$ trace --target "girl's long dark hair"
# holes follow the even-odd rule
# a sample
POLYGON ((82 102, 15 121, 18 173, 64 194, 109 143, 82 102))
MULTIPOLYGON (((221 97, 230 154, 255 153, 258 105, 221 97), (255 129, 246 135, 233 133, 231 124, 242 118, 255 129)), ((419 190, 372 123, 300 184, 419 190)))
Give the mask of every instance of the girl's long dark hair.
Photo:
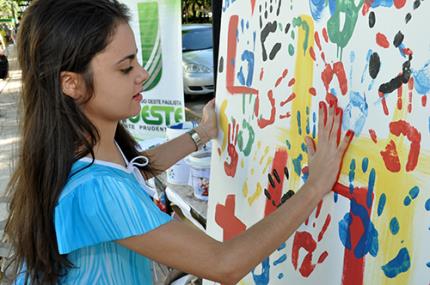
MULTIPOLYGON (((89 94, 87 100, 91 97, 93 89, 92 73, 90 63, 94 56, 104 50, 109 43, 118 24, 130 21, 127 7, 115 0, 35 0, 26 11, 20 26, 18 38, 18 56, 22 74, 21 125, 21 139, 19 155, 15 171, 7 187, 7 191, 11 195, 10 214, 5 231, 15 251, 15 266, 18 271, 25 267, 27 281, 33 284, 56 284, 72 265, 65 256, 59 254, 53 220, 54 216, 54 209, 60 194, 68 179, 72 165, 75 161, 90 154, 94 157, 93 148, 99 138, 96 128, 85 116, 73 99, 63 94, 60 81, 60 74, 63 70, 82 74, 89 94)), ((128 159, 138 155, 135 142, 124 128, 119 124, 115 137, 128 159)))

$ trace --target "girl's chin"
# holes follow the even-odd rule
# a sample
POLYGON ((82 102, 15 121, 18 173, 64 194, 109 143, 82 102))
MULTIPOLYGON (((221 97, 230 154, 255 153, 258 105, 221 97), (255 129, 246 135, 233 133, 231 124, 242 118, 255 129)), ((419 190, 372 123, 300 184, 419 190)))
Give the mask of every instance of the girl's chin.
POLYGON ((140 114, 141 108, 140 103, 139 106, 131 112, 130 116, 129 116, 126 118, 125 119, 132 117, 135 117, 139 115, 140 114))
MULTIPOLYGON (((132 119, 140 115, 140 106, 139 108, 133 109, 134 110, 130 112, 119 119, 119 121, 123 121, 124 122, 129 119, 132 119)), ((130 121, 136 122, 138 121, 132 120, 130 121)))

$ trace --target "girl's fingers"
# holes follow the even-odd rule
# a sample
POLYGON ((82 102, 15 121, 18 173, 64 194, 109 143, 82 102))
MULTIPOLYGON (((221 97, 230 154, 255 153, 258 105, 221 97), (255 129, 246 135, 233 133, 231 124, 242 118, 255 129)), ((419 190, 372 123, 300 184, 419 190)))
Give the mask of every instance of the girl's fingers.
POLYGON ((342 126, 342 123, 343 111, 341 108, 337 107, 335 109, 335 115, 332 129, 331 133, 330 138, 335 138, 336 140, 336 145, 338 146, 340 142, 342 126))
POLYGON ((339 126, 337 136, 337 145, 341 144, 340 143, 342 130, 343 118, 343 109, 341 108, 339 108, 339 126))
POLYGON ((323 137, 325 138, 326 136, 325 131, 325 127, 327 120, 327 106, 325 102, 321 101, 319 104, 319 109, 318 128, 318 135, 321 139, 323 137))
POLYGON ((322 119, 323 125, 323 127, 326 126, 327 122, 327 114, 328 116, 327 104, 321 100, 320 105, 322 109, 322 113, 323 111, 322 115, 323 121, 322 119))
POLYGON ((314 141, 311 137, 307 136, 305 139, 307 147, 307 151, 309 159, 310 158, 312 158, 315 153, 316 149, 314 141))
POLYGON ((334 103, 330 103, 329 109, 328 112, 327 122, 326 127, 328 130, 328 135, 330 138, 331 134, 332 130, 333 130, 333 126, 335 114, 335 108, 336 108, 334 103))
POLYGON ((215 105, 215 98, 214 98, 207 103, 206 104, 204 107, 204 109, 209 109, 207 108, 214 109, 215 105))
POLYGON ((214 107, 215 105, 215 98, 211 99, 207 104, 209 106, 214 107))
POLYGON ((334 103, 330 103, 330 106, 328 110, 328 114, 326 127, 328 127, 331 134, 331 132, 333 128, 334 118, 336 109, 336 105, 335 107, 334 103))
POLYGON ((352 130, 348 130, 345 136, 340 144, 338 148, 340 154, 342 158, 350 144, 354 136, 354 132, 352 130))

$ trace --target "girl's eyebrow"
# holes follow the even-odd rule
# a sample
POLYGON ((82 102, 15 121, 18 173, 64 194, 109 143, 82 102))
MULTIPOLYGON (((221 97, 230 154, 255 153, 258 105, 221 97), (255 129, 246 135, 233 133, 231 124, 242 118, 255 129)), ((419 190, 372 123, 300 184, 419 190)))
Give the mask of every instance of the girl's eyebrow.
POLYGON ((123 58, 116 63, 117 64, 118 64, 126 60, 132 60, 136 57, 137 51, 136 49, 136 53, 128 55, 123 58))

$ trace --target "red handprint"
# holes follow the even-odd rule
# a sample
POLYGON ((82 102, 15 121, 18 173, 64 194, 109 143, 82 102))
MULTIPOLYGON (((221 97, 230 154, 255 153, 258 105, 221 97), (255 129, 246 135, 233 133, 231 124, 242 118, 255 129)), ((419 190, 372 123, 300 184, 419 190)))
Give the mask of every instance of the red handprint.
POLYGON ((238 153, 236 149, 237 142, 238 138, 239 124, 234 120, 233 119, 233 123, 228 125, 228 137, 229 139, 227 149, 228 154, 230 158, 230 162, 225 161, 224 163, 224 167, 226 175, 229 176, 234 177, 236 172, 238 161, 238 153))
POLYGON ((270 114, 270 118, 267 119, 262 117, 263 116, 259 114, 260 112, 260 96, 257 96, 254 108, 254 113, 257 118, 257 122, 259 127, 263 129, 268 126, 273 124, 275 122, 276 110, 274 95, 272 90, 268 90, 267 96, 269 100, 271 108, 270 114))
MULTIPOLYGON (((406 167, 407 172, 413 171, 416 167, 418 162, 420 150, 421 139, 421 135, 419 131, 414 127, 407 122, 403 120, 398 120, 400 121, 391 122, 389 126, 390 128, 390 132, 396 136, 403 135, 411 142, 406 167)), ((381 151, 380 153, 384 161, 386 167, 389 171, 394 172, 399 172, 401 168, 400 160, 397 152, 396 145, 393 140, 390 140, 389 144, 387 145, 385 150, 381 151)))
MULTIPOLYGON (((320 57, 324 63, 324 69, 321 73, 321 79, 324 84, 326 91, 326 101, 331 104, 337 103, 337 98, 331 93, 330 88, 335 77, 337 78, 338 84, 342 95, 346 95, 348 91, 348 82, 344 66, 342 61, 338 61, 332 64, 327 62, 325 54, 322 47, 320 37, 318 32, 315 32, 314 36, 316 44, 320 53, 320 57)), ((310 51, 311 57, 313 61, 317 61, 314 48, 311 46, 310 51)), ((327 30, 324 28, 322 32, 323 36, 325 42, 328 43, 328 39, 327 30)))
MULTIPOLYGON (((327 229, 330 224, 331 220, 331 216, 328 214, 325 219, 324 224, 321 229, 318 236, 316 241, 312 234, 306 231, 298 231, 295 233, 292 250, 292 262, 295 269, 297 270, 298 266, 299 252, 302 247, 307 253, 302 262, 299 269, 300 274, 304 277, 308 277, 314 270, 317 264, 321 264, 325 260, 328 255, 327 251, 322 252, 318 259, 316 263, 313 262, 313 255, 317 247, 318 242, 322 240, 327 229)), ((322 200, 318 206, 316 211, 315 218, 318 219, 321 210, 322 204, 322 200)), ((308 225, 309 220, 306 220, 305 225, 308 225)), ((313 227, 315 227, 317 223, 313 222, 313 227)))
MULTIPOLYGON (((397 79, 397 86, 397 102, 396 106, 398 110, 402 110, 403 108, 403 88, 404 84, 407 84, 408 88, 408 100, 407 109, 408 113, 412 113, 412 97, 414 86, 414 81, 413 77, 409 78, 410 79, 406 82, 408 83, 404 83, 399 79, 402 78, 402 73, 401 73, 393 80, 397 79)), ((389 116, 389 111, 387 103, 386 94, 386 93, 379 91, 378 93, 381 100, 382 105, 383 109, 385 115, 389 116)), ((426 96, 422 96, 422 105, 425 106, 426 104, 426 96)), ((388 90, 384 89, 385 92, 387 92, 391 91, 390 93, 394 92, 395 91, 390 89, 388 90)), ((385 83, 385 86, 387 84, 389 83, 385 83)))

